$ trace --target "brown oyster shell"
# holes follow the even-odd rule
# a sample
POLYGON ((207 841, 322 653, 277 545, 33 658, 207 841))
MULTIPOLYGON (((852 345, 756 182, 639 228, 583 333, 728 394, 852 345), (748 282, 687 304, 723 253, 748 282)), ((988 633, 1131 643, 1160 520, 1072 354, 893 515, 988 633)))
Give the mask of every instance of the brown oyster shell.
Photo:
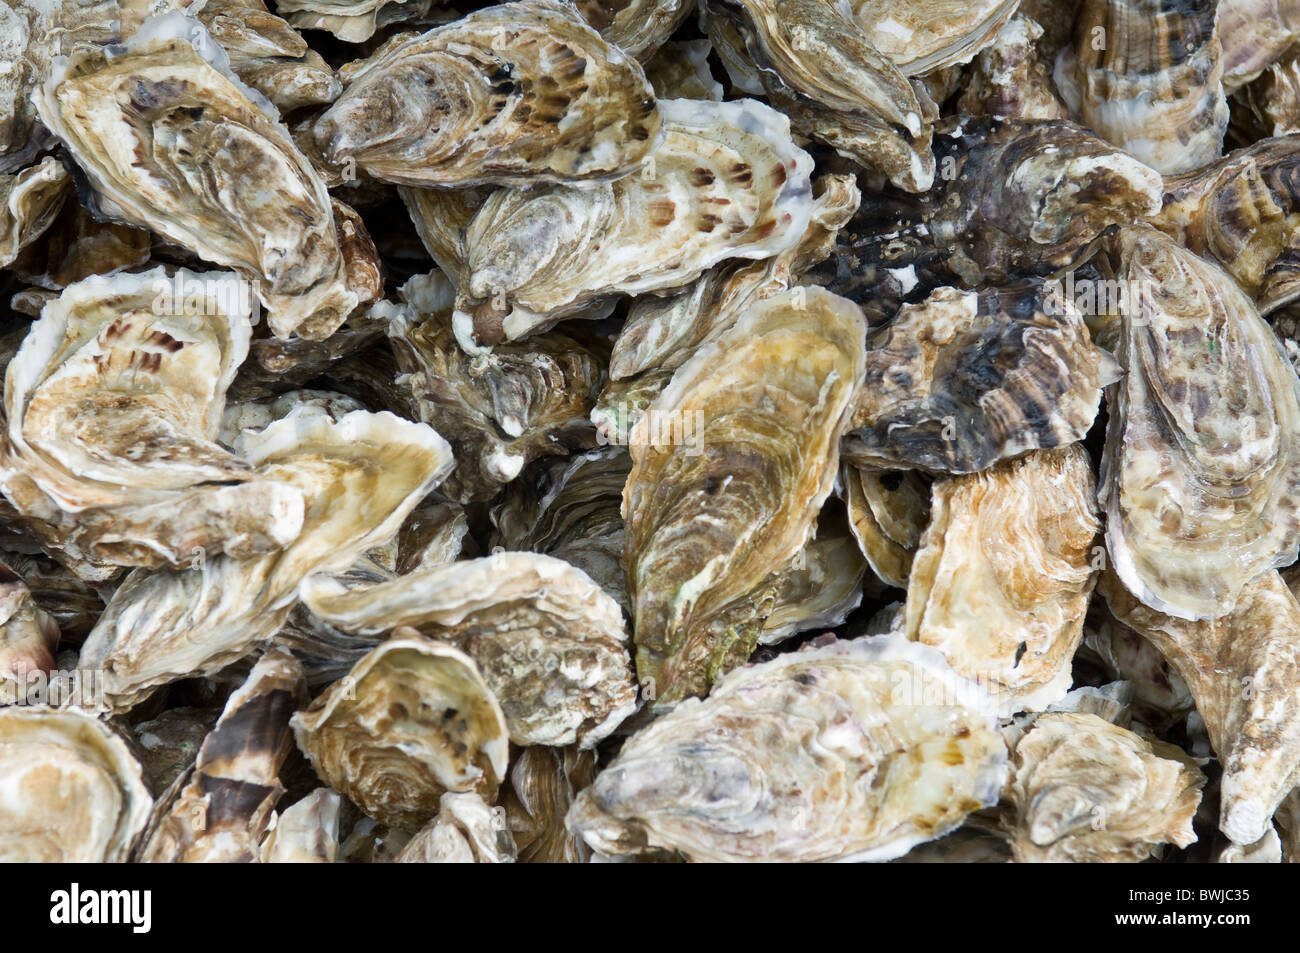
POLYGON ((24 247, 32 243, 52 225, 70 190, 69 178, 62 164, 53 157, 45 157, 39 163, 12 174, 0 172, 0 268, 9 266, 24 247))
POLYGON ((577 17, 572 5, 551 0, 524 0, 484 9, 423 34, 387 43, 370 60, 349 66, 344 94, 313 124, 315 142, 326 162, 337 166, 349 160, 374 178, 407 186, 457 188, 489 184, 520 185, 547 182, 572 183, 616 178, 636 169, 658 141, 661 119, 653 93, 638 63, 607 43, 577 17))
POLYGON ((906 589, 914 556, 930 518, 930 482, 918 471, 885 470, 846 463, 840 472, 844 498, 851 531, 856 542, 874 573, 889 586, 906 589))
POLYGON ((665 42, 696 8, 687 0, 575 0, 575 4, 585 20, 603 36, 606 41, 616 46, 631 56, 644 60, 662 46, 665 42))
POLYGON ((1009 807, 1005 821, 1015 862, 1139 862, 1158 855, 1166 842, 1183 848, 1197 839, 1191 824, 1206 780, 1195 761, 1174 745, 1145 738, 1091 714, 1055 712, 1041 715, 1015 747, 1008 789, 1009 807))
POLYGON ((559 748, 532 746, 519 751, 511 768, 509 784, 501 796, 509 827, 518 848, 518 861, 522 863, 586 863, 592 855, 584 840, 566 829, 565 817, 578 792, 589 786, 597 772, 595 752, 580 751, 574 746, 559 748))
POLYGON ((409 19, 422 17, 429 12, 433 0, 281 0, 276 5, 278 11, 285 13, 289 22, 296 28, 328 31, 341 40, 351 43, 360 43, 370 39, 382 27, 409 19))
POLYGON ((371 816, 385 823, 418 826, 436 814, 442 793, 476 791, 492 798, 507 768, 508 742, 504 715, 472 660, 460 651, 403 627, 365 656, 346 677, 334 683, 305 710, 291 719, 298 744, 322 779, 371 816))
POLYGON ((1247 297, 1223 271, 1152 229, 1122 231, 1117 241, 1124 277, 1134 292, 1122 316, 1122 335, 1116 355, 1126 374, 1108 395, 1110 416, 1099 484, 1099 501, 1107 513, 1107 546, 1119 575, 1129 589, 1154 608, 1186 620, 1216 617, 1229 612, 1246 585, 1268 570, 1294 562, 1300 542, 1300 383, 1280 344, 1247 297))
POLYGON ((810 648, 737 670, 724 677, 705 700, 689 699, 629 739, 616 759, 578 797, 568 815, 568 827, 601 853, 627 856, 661 847, 697 861, 806 861, 891 859, 958 826, 969 812, 996 802, 1005 772, 1006 747, 993 730, 986 698, 953 674, 935 651, 891 637, 874 637, 810 648))
POLYGON ((36 603, 26 583, 9 565, 0 560, 0 706, 28 702, 29 690, 39 691, 45 681, 41 676, 55 670, 55 655, 61 635, 57 622, 36 603))
POLYGON ((712 48, 711 42, 707 39, 669 42, 660 47, 644 64, 646 76, 659 98, 679 98, 720 101, 725 97, 722 85, 715 80, 708 61, 712 48))
POLYGON ((653 697, 661 704, 704 693, 715 677, 747 659, 772 604, 770 573, 793 558, 811 535, 818 511, 831 490, 837 470, 839 437, 863 376, 863 319, 857 307, 818 288, 797 288, 752 304, 729 333, 684 363, 630 434, 633 468, 624 491, 625 567, 634 607, 638 678, 653 679, 653 697))

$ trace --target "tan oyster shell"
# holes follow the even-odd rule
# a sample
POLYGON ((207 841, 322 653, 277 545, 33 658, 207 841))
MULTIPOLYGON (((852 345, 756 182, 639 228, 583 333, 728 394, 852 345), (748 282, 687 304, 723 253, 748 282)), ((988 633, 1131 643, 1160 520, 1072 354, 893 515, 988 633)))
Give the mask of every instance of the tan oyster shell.
POLYGON ((436 813, 442 793, 478 791, 492 798, 506 771, 508 752, 507 728, 501 709, 468 655, 403 627, 369 653, 343 678, 292 719, 297 742, 321 777, 374 818, 392 824, 420 825, 436 813))
POLYGON ((339 851, 339 815, 341 804, 340 794, 322 786, 278 814, 262 846, 261 862, 266 863, 335 863, 339 851))
POLYGON ((216 556, 184 571, 135 571, 120 586, 81 649, 80 667, 104 671, 109 705, 115 709, 130 708, 162 683, 217 671, 275 633, 292 608, 300 582, 314 571, 343 571, 361 553, 395 534, 406 517, 451 468, 448 444, 425 425, 401 420, 390 414, 355 411, 334 422, 323 414, 292 414, 256 433, 246 431, 242 438, 244 456, 265 476, 299 487, 307 504, 302 534, 283 551, 245 560, 216 556))
POLYGON ((624 492, 625 566, 634 607, 638 678, 654 680, 653 694, 660 704, 703 693, 717 676, 747 659, 772 604, 770 573, 792 559, 810 537, 817 514, 831 490, 838 467, 839 438, 863 377, 863 320, 858 307, 819 288, 798 288, 754 303, 728 333, 685 363, 632 431, 630 449, 634 464, 624 492))
POLYGON ((142 769, 121 737, 106 724, 76 709, 58 711, 41 707, 0 708, 0 773, 6 780, 4 797, 0 799, 0 858, 7 862, 49 862, 118 863, 127 860, 148 819, 153 801, 142 779, 142 769))
POLYGON ((1015 12, 1020 0, 932 0, 902 5, 883 0, 849 0, 854 22, 861 28, 874 48, 887 57, 906 76, 916 76, 970 61, 982 48, 990 44, 1000 29, 1015 12))
POLYGON ((1294 0, 1219 0, 1217 7, 1218 30, 1223 53, 1223 84, 1226 91, 1231 92, 1258 76, 1269 64, 1280 57, 1300 36, 1300 5, 1294 0))
POLYGON ((4 402, 7 427, 0 484, 22 515, 48 523, 61 548, 80 558, 123 565, 187 566, 198 551, 242 557, 274 551, 294 540, 303 525, 302 493, 283 482, 260 478, 249 464, 215 443, 226 391, 247 354, 251 331, 248 300, 240 301, 241 281, 234 273, 177 271, 172 277, 161 268, 142 273, 90 278, 69 287, 41 312, 6 375, 4 402))
POLYGON ((722 85, 713 78, 708 59, 713 47, 708 39, 669 42, 660 47, 644 64, 646 76, 658 97, 721 101, 724 97, 722 85))
POLYGON ((509 785, 503 793, 502 802, 507 814, 508 826, 518 847, 518 861, 525 863, 586 863, 592 854, 584 840, 566 829, 565 817, 577 793, 588 786, 594 778, 597 770, 595 752, 580 751, 574 746, 559 748, 532 746, 519 751, 510 772, 509 785))
POLYGON ((816 536, 779 572, 773 609, 764 621, 758 640, 759 645, 774 645, 801 632, 816 629, 827 629, 839 625, 862 601, 867 565, 844 519, 837 514, 824 512, 819 520, 816 536))
POLYGON ((841 475, 848 518, 853 536, 874 573, 886 584, 906 589, 914 556, 930 518, 930 490, 927 479, 917 471, 903 471, 858 467, 845 463, 841 475))
POLYGON ((1126 309, 1117 356, 1126 374, 1108 395, 1110 416, 1099 484, 1099 501, 1107 513, 1107 547, 1125 585, 1151 607, 1184 619, 1212 618, 1229 612, 1245 586, 1268 570, 1294 562, 1300 541, 1300 430, 1300 381, 1278 342, 1247 297, 1223 271, 1152 229, 1122 231, 1118 241, 1125 281, 1139 291, 1126 309))
POLYGON ((638 63, 611 46, 579 19, 571 5, 551 0, 524 0, 484 9, 420 35, 387 43, 370 60, 349 66, 344 94, 314 123, 313 137, 326 161, 336 166, 349 160, 374 178, 407 186, 457 188, 488 184, 518 185, 546 182, 568 183, 615 178, 635 170, 657 142, 661 121, 653 93, 638 63))
POLYGON ((1053 450, 1037 451, 977 474, 934 483, 930 524, 921 539, 908 581, 906 636, 940 649, 958 674, 980 681, 1007 715, 1023 709, 1040 710, 1062 698, 1072 685, 1071 662, 1082 638, 1085 615, 1100 563, 1092 550, 1099 528, 1094 499, 1095 487, 1088 453, 1078 444, 1053 450))
POLYGON ((350 590, 325 576, 305 581, 301 598, 315 616, 342 630, 373 636, 407 625, 465 652, 475 662, 504 712, 512 741, 517 744, 578 745, 587 749, 606 737, 636 709, 636 694, 627 635, 618 605, 582 571, 558 559, 535 553, 506 552, 415 572, 384 583, 350 590))
POLYGON ((29 680, 41 673, 48 673, 55 669, 55 654, 60 636, 59 624, 35 602, 25 581, 4 562, 0 560, 0 706, 28 701, 28 689, 34 687, 29 680))
POLYGON ((504 812, 492 808, 476 793, 447 793, 442 795, 437 816, 411 839, 396 858, 397 863, 510 863, 515 861, 516 848, 507 827, 504 812))
POLYGON ((845 14, 852 11, 821 0, 709 0, 702 4, 715 47, 732 51, 723 61, 748 58, 771 102, 789 116, 803 133, 826 142, 842 154, 884 174, 896 185, 908 191, 925 192, 934 182, 935 168, 930 146, 931 126, 938 110, 923 92, 922 99, 889 59, 873 47, 867 34, 845 14))
POLYGON ((350 285, 349 269, 325 185, 291 141, 272 104, 231 74, 226 56, 197 20, 177 12, 150 19, 126 44, 102 50, 80 48, 57 66, 36 96, 41 119, 63 141, 93 187, 100 210, 107 216, 148 228, 256 282, 253 288, 270 310, 269 323, 278 336, 328 337, 363 300, 362 289, 350 285))
POLYGON ((688 700, 629 739, 618 756, 577 799, 568 816, 568 827, 603 854, 635 854, 659 847, 698 861, 886 860, 959 825, 968 812, 996 802, 1005 772, 1006 748, 993 730, 986 699, 971 685, 952 674, 936 651, 891 637, 872 637, 807 649, 736 670, 723 678, 704 701, 688 700))
POLYGON ((289 716, 307 700, 302 668, 289 654, 273 650, 260 659, 244 682, 227 700, 222 714, 202 744, 189 779, 168 806, 142 851, 142 861, 160 863, 246 863, 261 860, 261 843, 271 822, 273 809, 284 791, 279 775, 293 746, 289 716))
POLYGON ((1075 24, 1074 44, 1058 60, 1055 72, 1056 86, 1082 123, 1162 173, 1178 173, 1199 167, 1220 157, 1229 112, 1222 85, 1223 59, 1216 16, 1216 0, 1083 0, 1075 24))
POLYGON ((521 337, 616 294, 652 292, 682 286, 725 258, 768 259, 794 244, 807 227, 811 212, 810 157, 791 142, 786 117, 753 100, 725 102, 662 100, 665 137, 637 174, 592 187, 551 186, 527 191, 501 190, 491 195, 464 232, 468 280, 459 287, 457 337, 467 349, 521 337))
POLYGON ((14 174, 0 173, 0 267, 6 267, 14 261, 21 249, 33 242, 52 225, 69 192, 69 178, 62 164, 53 157, 46 157, 37 164, 14 174))
POLYGON ((1245 586, 1232 612, 1216 619, 1185 622, 1138 603, 1113 573, 1103 573, 1097 587, 1118 619, 1150 640, 1178 671, 1190 690, 1222 767, 1220 828, 1233 842, 1243 845, 1254 843, 1265 834, 1271 815, 1285 796, 1300 783, 1300 702, 1294 690, 1300 679, 1300 605, 1275 571, 1245 586))
POLYGON ((285 13, 290 23, 300 29, 326 30, 345 42, 359 43, 371 38, 379 27, 409 19, 420 17, 427 13, 432 5, 432 0, 281 0, 276 5, 278 11, 285 13))
POLYGON ((575 0, 577 8, 587 22, 601 33, 604 38, 630 55, 643 60, 662 45, 696 8, 687 0, 575 0))
POLYGON ((1138 862, 1157 855, 1166 842, 1183 848, 1197 840, 1191 824, 1206 780, 1195 761, 1172 744, 1141 737, 1091 714, 1049 713, 1038 717, 1029 731, 1016 745, 1008 788, 1010 807, 1006 821, 1016 862, 1138 862))
POLYGON ((853 414, 854 429, 845 442, 845 457, 854 464, 888 468, 909 467, 956 474, 972 473, 1032 449, 1047 449, 1081 440, 1094 422, 1104 385, 1114 378, 1113 361, 1092 343, 1082 316, 1069 299, 1048 285, 1031 284, 974 292, 941 287, 918 305, 905 305, 891 324, 873 333, 868 342, 865 385, 853 414))

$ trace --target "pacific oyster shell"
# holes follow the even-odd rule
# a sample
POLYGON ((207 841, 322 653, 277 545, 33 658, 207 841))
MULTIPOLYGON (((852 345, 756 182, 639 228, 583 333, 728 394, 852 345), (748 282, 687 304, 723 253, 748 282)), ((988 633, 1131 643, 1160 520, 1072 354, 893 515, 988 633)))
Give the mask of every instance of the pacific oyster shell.
POLYGON ((522 185, 543 182, 572 183, 616 178, 635 170, 658 141, 661 119, 653 92, 638 63, 607 43, 579 19, 572 5, 551 0, 524 0, 477 11, 448 25, 386 44, 370 60, 348 66, 344 94, 313 124, 314 141, 327 162, 337 166, 349 160, 374 178, 407 186, 457 188, 489 184, 522 185))
POLYGON ((690 699, 629 739, 618 756, 577 799, 568 816, 568 827, 603 854, 636 854, 659 847, 698 861, 769 861, 888 860, 959 825, 969 812, 995 803, 1005 774, 1006 750, 993 729, 987 700, 974 686, 953 675, 936 651, 891 637, 874 637, 810 648, 731 672, 702 700, 690 699))
POLYGON ((4 562, 0 562, 0 706, 26 702, 31 678, 38 673, 47 673, 55 668, 55 655, 61 633, 56 622, 36 604, 25 581, 4 562))
POLYGON ((1133 228, 1117 237, 1122 273, 1133 293, 1122 315, 1122 333, 1117 356, 1126 376, 1108 393, 1110 416, 1099 484, 1099 501, 1107 513, 1107 547, 1124 585, 1151 607, 1182 619, 1213 618, 1229 612, 1245 586, 1269 570, 1295 561, 1300 539, 1300 383, 1280 344, 1248 298, 1223 271, 1154 230, 1133 228))
POLYGON ((906 76, 917 76, 969 61, 984 47, 990 44, 998 32, 1016 11, 1019 0, 926 0, 902 5, 888 0, 847 0, 855 22, 863 31, 873 47, 885 56, 906 76))
POLYGON ((0 798, 0 859, 7 862, 125 863, 149 818, 153 800, 142 779, 142 769, 123 740, 110 726, 79 710, 56 710, 40 707, 0 708, 0 775, 5 778, 4 798, 0 798))
POLYGON ((1006 821, 1016 862, 1140 862, 1158 854, 1166 842, 1183 848, 1197 840, 1191 824, 1206 780, 1195 761, 1174 745, 1144 738, 1090 714, 1050 713, 1040 716, 1015 748, 1008 792, 1010 807, 1006 821))
POLYGON ((888 585, 905 589, 915 553, 930 517, 930 486, 924 476, 917 471, 883 470, 846 464, 842 467, 841 480, 850 528, 854 538, 874 573, 888 585))
POLYGON ((636 708, 636 686, 632 671, 628 637, 618 605, 582 571, 562 561, 542 554, 508 552, 414 572, 384 583, 351 589, 320 575, 305 581, 301 598, 315 616, 344 631, 376 636, 406 625, 463 651, 475 662, 504 712, 512 742, 522 745, 578 745, 587 749, 609 735, 636 708))
POLYGON ((479 792, 492 798, 507 768, 508 740, 504 715, 471 659, 451 646, 423 637, 412 629, 401 628, 362 659, 347 676, 333 684, 292 722, 298 744, 318 774, 372 817, 386 823, 419 826, 435 814, 443 792, 479 792))
POLYGON ((810 157, 790 140, 787 118, 752 99, 721 103, 681 100, 662 100, 665 137, 636 175, 589 187, 551 186, 525 191, 501 190, 491 195, 467 227, 464 240, 468 278, 460 285, 456 319, 457 338, 466 348, 514 340, 619 293, 639 294, 679 287, 726 258, 766 259, 793 245, 806 230, 811 212, 810 157))
POLYGON ((411 839, 396 858, 397 863, 510 863, 515 861, 516 848, 507 827, 504 811, 490 807, 477 793, 447 793, 442 795, 437 816, 411 839))
POLYGON ((643 60, 656 51, 695 9, 695 5, 687 0, 575 0, 578 10, 589 24, 600 32, 605 39, 630 55, 643 60))
POLYGON ((432 0, 278 0, 277 10, 286 14, 290 23, 297 28, 328 31, 345 42, 360 43, 371 38, 380 27, 405 20, 420 17, 427 13, 432 5, 432 0))
POLYGON ((633 468, 624 491, 625 567, 634 607, 638 678, 653 679, 653 699, 665 704, 703 693, 720 674, 746 661, 773 603, 771 572, 794 557, 810 537, 817 514, 831 490, 838 467, 839 438, 863 377, 863 319, 857 307, 818 288, 801 287, 754 303, 728 333, 684 364, 631 433, 633 468))
POLYGON ((62 164, 53 157, 45 157, 39 163, 12 174, 0 172, 0 268, 9 266, 23 248, 33 242, 52 225, 70 190, 69 178, 62 164))
POLYGON ((519 863, 586 863, 592 853, 583 839, 566 829, 565 817, 577 793, 589 786, 596 774, 596 754, 591 751, 580 751, 574 746, 559 748, 533 746, 519 750, 511 769, 508 786, 503 793, 502 803, 506 811, 508 826, 517 845, 519 863))
POLYGON ((1051 64, 1043 60, 1039 49, 1044 30, 1035 20, 1018 13, 1002 26, 990 45, 979 53, 974 62, 969 79, 958 103, 961 114, 976 116, 982 115, 1023 120, 1062 120, 1068 118, 1068 111, 1057 95, 1051 77, 1051 64))
POLYGON ((838 513, 824 511, 818 522, 817 533, 777 576, 774 607, 764 621, 758 640, 759 645, 775 645, 799 633, 815 629, 829 629, 842 623, 849 614, 861 604, 867 565, 844 519, 838 513))
POLYGON ((335 863, 339 851, 339 815, 342 798, 339 794, 328 788, 321 787, 276 815, 262 847, 261 862, 266 863, 335 863))

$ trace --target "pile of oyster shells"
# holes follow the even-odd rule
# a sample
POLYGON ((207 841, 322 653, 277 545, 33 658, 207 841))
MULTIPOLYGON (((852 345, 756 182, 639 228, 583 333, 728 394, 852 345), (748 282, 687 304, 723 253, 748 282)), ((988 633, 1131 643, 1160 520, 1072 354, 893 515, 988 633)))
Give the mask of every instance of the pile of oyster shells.
POLYGON ((1300 338, 1300 0, 526 0, 494 6, 387 0, 0 0, 0 367, 0 859, 124 861, 1300 861, 1300 338))

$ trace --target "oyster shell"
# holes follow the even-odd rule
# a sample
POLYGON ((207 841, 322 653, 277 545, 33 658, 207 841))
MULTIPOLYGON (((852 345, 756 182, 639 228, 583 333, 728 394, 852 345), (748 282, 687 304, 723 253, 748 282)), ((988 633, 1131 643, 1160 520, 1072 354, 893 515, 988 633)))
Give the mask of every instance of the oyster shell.
POLYGON ((62 164, 53 157, 45 157, 39 163, 12 174, 0 172, 0 268, 9 266, 24 247, 32 243, 52 225, 70 190, 69 178, 62 164))
POLYGON ((515 861, 516 848, 507 827, 504 812, 490 807, 477 793, 447 793, 442 795, 437 816, 411 839, 396 858, 397 863, 510 863, 515 861))
POLYGON ((714 79, 708 60, 712 47, 708 39, 665 43, 644 63, 646 75, 658 97, 721 101, 724 97, 723 87, 714 79))
POLYGON ((132 733, 144 771, 146 780, 153 791, 165 792, 194 766, 200 749, 222 712, 220 708, 202 708, 185 706, 165 710, 156 717, 132 726, 132 733))
POLYGON ((868 342, 865 384, 853 413, 853 430, 845 440, 844 455, 853 464, 887 468, 919 468, 939 473, 970 474, 1032 449, 1047 449, 1081 440, 1093 424, 1104 385, 1114 378, 1113 361, 1092 343, 1081 313, 1054 285, 1034 283, 974 292, 942 287, 917 305, 905 305, 891 324, 873 333, 868 342))
POLYGON ((695 9, 695 5, 687 0, 576 0, 576 5, 585 20, 602 34, 605 40, 632 56, 643 60, 662 46, 665 42, 695 9))
POLYGON ((1016 11, 1019 0, 931 0, 903 5, 883 0, 848 0, 855 22, 876 50, 883 54, 906 76, 918 76, 970 61, 981 49, 988 45, 1016 11))
POLYGON ((469 279, 460 286, 455 323, 458 339, 466 349, 520 338, 619 293, 637 294, 679 287, 726 258, 766 259, 792 246, 805 231, 811 214, 810 157, 791 142, 786 117, 750 99, 723 103, 680 100, 662 100, 665 137, 638 174, 592 187, 553 186, 525 191, 502 190, 491 195, 464 233, 469 279))
POLYGON ((1005 774, 1006 750, 993 728, 986 699, 973 686, 954 675, 935 651, 890 637, 873 637, 808 649, 737 670, 724 677, 705 700, 688 700, 629 739, 616 759, 578 797, 568 815, 568 826, 602 854, 627 855, 662 847, 697 861, 769 861, 888 860, 959 825, 969 812, 995 803, 1005 774))
POLYGON ((1230 114, 1223 88, 1223 58, 1216 18, 1217 0, 1084 0, 1076 20, 1074 44, 1056 61, 1055 77, 1058 89, 1082 123, 1162 173, 1186 172, 1219 158, 1230 114))
POLYGON ((814 629, 827 629, 841 624, 849 614, 861 604, 867 565, 844 520, 824 511, 818 523, 817 533, 778 575, 774 607, 765 620, 757 642, 761 645, 775 645, 796 634, 814 629))
POLYGON ((579 19, 572 5, 553 0, 523 0, 477 11, 451 24, 385 44, 370 60, 349 66, 344 94, 313 124, 314 141, 327 162, 337 166, 349 160, 374 178, 407 186, 455 188, 489 184, 518 185, 546 182, 572 183, 616 178, 636 169, 656 144, 662 122, 653 92, 638 63, 611 46, 579 19))
POLYGON ((1137 602, 1111 571, 1103 574, 1098 585, 1115 617, 1150 640, 1186 681, 1222 767, 1220 828, 1235 844, 1250 845, 1266 834, 1270 818, 1285 796, 1300 783, 1300 703, 1295 686, 1300 683, 1300 606, 1276 572, 1268 573, 1244 588, 1231 614, 1201 621, 1182 621, 1137 602))
POLYGON ((1016 862, 1138 862, 1158 855, 1164 843, 1186 846, 1197 840, 1191 824, 1206 780, 1195 761, 1174 745, 1141 737, 1091 714, 1050 713, 1040 716, 1015 748, 1011 777, 1008 784, 1009 809, 1006 821, 1016 862))
POLYGON ((103 215, 147 228, 254 281, 254 290, 270 310, 269 325, 278 336, 327 337, 364 301, 366 288, 352 285, 353 265, 344 254, 362 250, 339 234, 325 184, 293 144, 270 102, 230 73, 227 57, 196 19, 174 12, 150 20, 125 44, 104 49, 78 48, 66 61, 60 60, 35 96, 42 121, 61 139, 93 188, 96 207, 103 215))
MULTIPOLYGON (((455 288, 464 288, 469 280, 468 253, 465 246, 465 230, 492 192, 489 188, 447 190, 406 188, 402 187, 399 192, 423 245, 440 269, 452 282, 455 288)), ((426 303, 417 303, 417 310, 430 314, 447 306, 436 296, 426 303)))
POLYGON ((774 106, 786 113, 799 131, 827 143, 843 155, 887 176, 898 188, 923 193, 934 183, 935 167, 930 147, 931 125, 938 111, 924 91, 920 96, 890 60, 872 45, 868 36, 840 5, 814 0, 704 0, 710 37, 728 65, 741 58, 750 59, 754 73, 744 91, 759 92, 751 87, 755 78, 774 106))
POLYGON ((339 816, 341 804, 341 796, 329 788, 321 787, 277 815, 262 846, 261 860, 265 863, 335 863, 339 850, 339 816))
POLYGON ((975 60, 967 83, 957 105, 962 115, 987 116, 1024 120, 1068 120, 1068 110, 1056 94, 1051 75, 1051 64, 1044 61, 1039 52, 1044 29, 1034 20, 1018 13, 1002 26, 990 45, 979 53, 975 60))
POLYGON ((346 677, 334 683, 292 722, 297 742, 320 777, 374 818, 389 824, 421 825, 436 813, 442 793, 475 791, 492 798, 507 768, 508 740, 504 715, 473 661, 460 651, 401 627, 391 637, 367 654, 346 677))
POLYGON ((38 606, 23 579, 6 564, 0 560, 0 706, 27 702, 29 678, 39 673, 47 673, 55 669, 55 656, 60 636, 60 630, 55 620, 38 606))
POLYGON ((149 818, 153 800, 143 781, 141 767, 117 732, 104 723, 77 709, 57 710, 40 707, 0 708, 0 775, 5 778, 5 794, 0 800, 0 859, 6 862, 50 862, 125 863, 149 818))
POLYGON ((510 772, 509 783, 502 798, 510 830, 517 845, 519 862, 554 863, 586 863, 592 854, 584 840, 566 829, 565 817, 578 791, 588 787, 596 775, 596 757, 593 751, 580 751, 574 746, 559 748, 532 746, 519 751, 510 772))
POLYGON ((272 820, 274 807, 284 792, 279 776, 293 744, 289 726, 290 715, 307 700, 302 667, 287 654, 272 650, 260 659, 244 682, 229 698, 219 719, 204 741, 189 779, 168 806, 142 850, 141 860, 154 863, 253 862, 261 858, 261 843, 272 820))
POLYGON ((1035 452, 977 474, 936 482, 933 487, 930 524, 922 537, 908 579, 906 630, 907 638, 939 648, 957 673, 981 682, 1008 715, 1023 709, 1040 710, 1062 698, 1071 687, 1071 661, 1082 639, 1085 615, 1095 581, 1093 545, 1099 530, 1090 460, 1081 444, 1035 452))
POLYGON ((452 463, 448 445, 425 425, 400 420, 390 414, 355 411, 334 422, 323 414, 293 413, 258 433, 246 432, 241 439, 243 456, 265 476, 292 484, 304 494, 306 514, 301 535, 282 551, 244 560, 221 556, 196 561, 195 567, 182 571, 134 571, 118 588, 81 650, 80 667, 105 672, 107 702, 115 711, 131 707, 160 685, 180 678, 215 672, 272 636, 289 615, 301 581, 314 572, 344 570, 361 553, 394 535, 418 502, 445 477, 452 463))
POLYGON ((818 288, 798 288, 754 303, 728 333, 685 363, 632 431, 630 449, 634 465, 624 491, 625 567, 634 607, 638 678, 653 679, 653 694, 661 705, 706 692, 714 678, 748 658, 772 604, 772 569, 790 561, 810 537, 817 514, 831 490, 838 467, 839 438, 863 377, 863 319, 857 307, 818 288))
POLYGON ((846 508, 852 534, 873 572, 888 585, 906 590, 914 556, 930 518, 930 488, 924 476, 917 471, 885 470, 855 466, 845 463, 841 474, 846 508))
POLYGON ((233 273, 177 271, 172 277, 161 268, 142 273, 91 277, 65 289, 34 324, 6 374, 4 404, 7 426, 0 485, 22 515, 49 524, 59 546, 78 558, 119 565, 188 566, 196 551, 243 557, 274 551, 295 540, 303 524, 302 494, 290 484, 259 477, 247 463, 215 443, 226 392, 249 348, 249 301, 240 301, 240 281, 233 273))
POLYGON ((152 239, 147 231, 110 222, 98 222, 89 210, 77 202, 65 200, 59 213, 38 241, 22 250, 12 264, 12 270, 24 280, 45 289, 59 290, 95 274, 110 275, 122 270, 138 268, 149 262, 152 239))
POLYGON ((1300 444, 1300 383, 1281 346, 1247 297, 1223 271, 1153 230, 1136 228, 1123 230, 1116 241, 1127 286, 1138 290, 1122 314, 1122 331, 1117 356, 1126 376, 1109 394, 1110 417, 1099 485, 1099 501, 1107 513, 1107 548, 1125 585, 1149 606, 1182 619, 1205 619, 1228 613, 1247 584, 1270 569, 1294 562, 1300 541, 1300 444))
POLYGON ((627 635, 618 605, 582 571, 558 559, 539 554, 508 552, 419 571, 376 585, 351 589, 320 575, 305 581, 301 598, 315 616, 344 631, 375 637, 401 626, 416 627, 427 636, 456 647, 472 658, 505 714, 511 740, 517 744, 593 746, 607 736, 636 709, 636 694, 627 635))
POLYGON ((289 22, 299 29, 325 30, 344 42, 359 43, 368 40, 383 26, 423 16, 430 10, 433 0, 278 0, 277 10, 286 14, 289 22))
POLYGON ((1220 0, 1217 4, 1217 25, 1222 49, 1223 85, 1226 91, 1231 92, 1251 81, 1273 62, 1281 57, 1300 35, 1300 5, 1293 0, 1220 0))

